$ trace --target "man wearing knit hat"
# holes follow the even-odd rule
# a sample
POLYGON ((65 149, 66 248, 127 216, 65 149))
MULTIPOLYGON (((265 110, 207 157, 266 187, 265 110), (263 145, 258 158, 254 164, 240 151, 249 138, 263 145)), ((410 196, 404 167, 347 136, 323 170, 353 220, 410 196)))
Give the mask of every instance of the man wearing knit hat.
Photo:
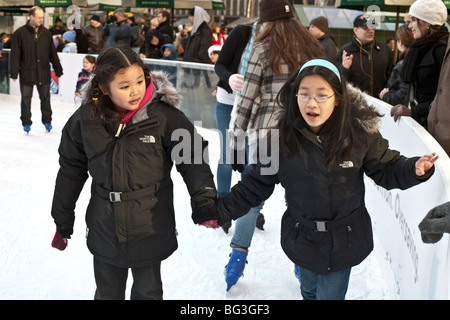
POLYGON ((319 42, 324 49, 325 53, 325 57, 330 60, 334 60, 338 51, 337 44, 335 37, 328 31, 328 19, 322 16, 318 17, 310 21, 309 31, 319 42))
POLYGON ((100 18, 97 14, 93 14, 90 20, 90 24, 86 26, 83 30, 83 34, 85 35, 88 40, 88 53, 93 54, 97 54, 103 49, 105 42, 103 28, 100 22, 100 18))
POLYGON ((376 24, 373 24, 369 16, 365 15, 358 15, 354 21, 354 35, 352 41, 342 46, 336 56, 336 61, 341 68, 344 75, 348 81, 366 93, 377 98, 380 91, 384 89, 385 84, 391 73, 393 68, 393 55, 392 50, 383 43, 375 39, 375 30, 376 24))

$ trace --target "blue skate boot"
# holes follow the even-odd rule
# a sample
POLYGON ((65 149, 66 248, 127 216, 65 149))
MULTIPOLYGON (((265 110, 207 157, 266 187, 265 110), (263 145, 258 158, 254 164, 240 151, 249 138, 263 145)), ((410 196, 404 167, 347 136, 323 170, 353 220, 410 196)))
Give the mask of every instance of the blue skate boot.
POLYGON ((23 125, 23 127, 24 131, 28 134, 31 129, 31 125, 27 124, 25 125, 23 125))
POLYGON ((294 273, 296 278, 297 278, 299 282, 300 284, 300 278, 299 269, 298 265, 294 264, 294 273))
POLYGON ((225 267, 224 273, 225 275, 225 280, 227 284, 227 291, 234 285, 235 285, 241 276, 243 276, 243 272, 247 261, 246 259, 248 254, 248 250, 243 249, 239 248, 240 249, 232 249, 232 253, 230 254, 230 258, 228 263, 225 267))
POLYGON ((44 124, 45 127, 48 133, 49 132, 52 130, 52 126, 51 122, 48 122, 44 124))

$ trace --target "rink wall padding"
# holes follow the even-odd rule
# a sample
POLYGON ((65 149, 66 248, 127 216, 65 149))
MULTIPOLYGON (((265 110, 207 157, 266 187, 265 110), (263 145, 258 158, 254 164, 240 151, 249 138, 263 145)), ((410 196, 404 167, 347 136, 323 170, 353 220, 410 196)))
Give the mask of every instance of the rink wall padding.
POLYGON ((391 106, 377 99, 366 96, 370 103, 377 107, 383 115, 380 132, 389 142, 390 148, 398 150, 406 156, 418 156, 434 152, 438 153, 440 157, 436 164, 436 171, 429 181, 407 190, 403 191, 396 189, 388 191, 374 184, 372 180, 366 177, 366 205, 372 217, 374 231, 383 246, 385 257, 390 263, 396 279, 401 299, 449 299, 450 263, 450 245, 448 233, 437 244, 426 244, 422 242, 418 225, 431 208, 450 200, 450 160, 446 153, 436 141, 424 128, 411 118, 403 117, 396 123, 390 115, 391 106))

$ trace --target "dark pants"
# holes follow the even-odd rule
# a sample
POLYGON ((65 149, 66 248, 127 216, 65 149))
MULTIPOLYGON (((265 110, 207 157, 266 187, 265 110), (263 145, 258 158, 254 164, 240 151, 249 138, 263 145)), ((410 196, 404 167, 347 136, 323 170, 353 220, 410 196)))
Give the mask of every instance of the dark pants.
MULTIPOLYGON (((20 84, 21 98, 21 117, 22 125, 32 125, 31 116, 31 104, 33 93, 33 86, 20 84)), ((50 101, 50 83, 48 84, 40 85, 36 85, 38 91, 41 104, 42 122, 44 124, 52 121, 52 111, 50 101)))
MULTIPOLYGON (((94 298, 97 300, 124 300, 125 298, 126 285, 129 268, 122 268, 100 261, 94 257, 94 274, 97 287, 94 298)), ((133 278, 133 282, 130 300, 162 300, 163 291, 160 270, 160 263, 158 263, 149 267, 135 268, 131 268, 133 278)))

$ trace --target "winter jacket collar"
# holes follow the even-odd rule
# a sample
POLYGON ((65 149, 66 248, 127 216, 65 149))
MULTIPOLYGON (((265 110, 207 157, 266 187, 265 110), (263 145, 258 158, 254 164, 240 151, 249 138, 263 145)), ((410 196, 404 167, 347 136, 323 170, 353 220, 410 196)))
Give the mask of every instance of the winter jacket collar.
POLYGON ((180 108, 182 100, 181 96, 176 90, 168 78, 167 74, 163 71, 152 71, 151 75, 153 86, 152 94, 145 104, 143 104, 142 108, 131 118, 130 123, 137 123, 142 121, 148 118, 148 114, 147 109, 154 101, 159 100, 177 108, 180 108))
POLYGON ((43 30, 43 26, 42 25, 36 28, 32 26, 31 27, 30 21, 28 21, 25 26, 28 30, 34 34, 35 33, 39 33, 38 34, 43 30), (37 29, 37 32, 36 31, 37 29))

